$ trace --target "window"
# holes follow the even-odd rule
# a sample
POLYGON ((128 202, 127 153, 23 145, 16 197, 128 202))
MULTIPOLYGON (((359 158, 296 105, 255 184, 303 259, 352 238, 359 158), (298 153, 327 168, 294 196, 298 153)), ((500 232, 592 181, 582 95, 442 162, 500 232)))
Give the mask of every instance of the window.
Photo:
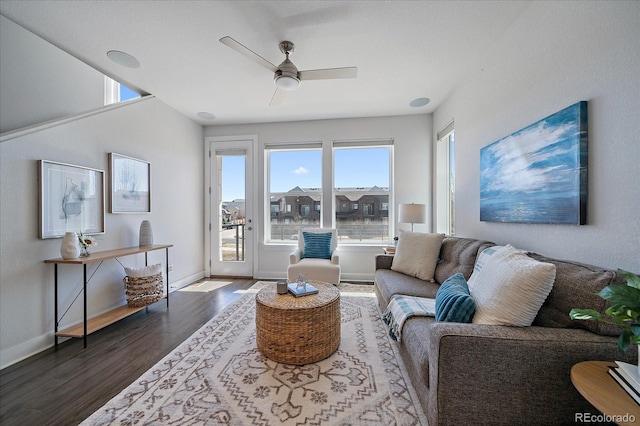
POLYGON ((268 174, 267 183, 268 187, 266 191, 269 197, 271 217, 268 227, 265 231, 265 240, 273 242, 290 240, 297 238, 298 231, 301 226, 308 226, 317 227, 321 226, 322 194, 322 151, 320 142, 300 145, 266 145, 265 152, 266 169, 268 174))
POLYGON ((334 174, 335 224, 342 242, 353 243, 381 243, 389 241, 389 219, 390 190, 392 171, 392 140, 360 142, 349 141, 333 143, 334 174), (345 208, 348 204, 349 209, 345 208))
POLYGON ((300 226, 321 227, 336 227, 340 243, 379 244, 388 244, 390 232, 389 207, 393 202, 391 196, 393 140, 378 140, 374 141, 335 141, 331 143, 277 144, 265 144, 266 193, 268 197, 270 220, 266 220, 265 243, 295 240, 300 226), (333 176, 334 187, 322 187, 323 173, 326 178, 333 176), (331 157, 334 161, 323 164, 322 159, 331 157))
POLYGON ((454 122, 452 121, 443 129, 437 133, 436 152, 436 224, 436 231, 450 235, 455 235, 455 151, 454 122))
POLYGON ((108 105, 126 101, 127 100, 138 98, 142 95, 124 85, 106 76, 105 77, 105 97, 104 104, 108 105))

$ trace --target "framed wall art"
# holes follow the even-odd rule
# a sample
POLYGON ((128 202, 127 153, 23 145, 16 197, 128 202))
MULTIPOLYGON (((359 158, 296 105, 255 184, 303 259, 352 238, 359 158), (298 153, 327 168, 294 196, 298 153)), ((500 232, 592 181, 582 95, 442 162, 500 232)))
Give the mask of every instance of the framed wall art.
POLYGON ((586 221, 587 197, 587 101, 581 101, 493 143, 480 150, 480 221, 505 222, 584 225, 586 221))
POLYGON ((115 153, 109 153, 110 175, 110 213, 151 213, 151 166, 149 162, 115 153))
POLYGON ((39 238, 44 239, 62 237, 68 231, 87 234, 105 233, 105 220, 104 171, 85 167, 43 160, 39 160, 39 238))

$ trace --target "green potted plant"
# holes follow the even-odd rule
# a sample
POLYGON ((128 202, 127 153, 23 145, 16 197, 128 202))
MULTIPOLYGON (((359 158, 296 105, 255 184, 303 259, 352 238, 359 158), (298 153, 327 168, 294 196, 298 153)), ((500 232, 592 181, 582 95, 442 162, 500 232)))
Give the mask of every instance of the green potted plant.
POLYGON ((627 280, 627 285, 609 285, 596 294, 606 300, 613 304, 605 311, 606 316, 610 318, 603 317, 600 312, 590 309, 572 309, 569 314, 572 319, 579 320, 587 320, 606 323, 618 326, 623 329, 617 341, 617 345, 621 352, 626 351, 630 344, 634 344, 638 347, 640 356, 640 320, 640 276, 630 272, 619 269, 618 272, 627 280))

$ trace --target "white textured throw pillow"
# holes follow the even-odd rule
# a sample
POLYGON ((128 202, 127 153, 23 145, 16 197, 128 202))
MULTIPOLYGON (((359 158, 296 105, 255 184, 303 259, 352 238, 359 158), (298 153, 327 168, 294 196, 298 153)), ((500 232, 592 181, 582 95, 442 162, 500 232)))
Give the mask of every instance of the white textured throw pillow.
POLYGON ((398 238, 398 242, 395 255, 393 259, 391 269, 395 271, 399 272, 428 281, 434 281, 434 274, 440 251, 444 234, 430 234, 401 231, 398 238))
POLYGON ((473 320, 473 324, 505 325, 514 326, 530 326, 535 318, 540 308, 551 291, 555 280, 556 268, 554 264, 536 261, 511 245, 505 246, 496 246, 486 249, 479 255, 473 272, 468 282, 469 290, 476 304, 476 310, 473 320))
POLYGON ((137 268, 131 268, 125 267, 125 274, 130 277, 144 277, 156 275, 162 272, 162 264, 155 264, 149 266, 137 268))

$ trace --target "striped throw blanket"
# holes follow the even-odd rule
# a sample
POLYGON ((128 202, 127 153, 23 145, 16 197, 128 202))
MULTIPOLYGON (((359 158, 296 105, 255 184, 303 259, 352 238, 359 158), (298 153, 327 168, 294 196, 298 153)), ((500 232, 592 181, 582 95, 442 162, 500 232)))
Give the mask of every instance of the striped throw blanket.
POLYGON ((382 320, 389 326, 389 336, 395 341, 400 342, 402 329, 405 321, 412 316, 435 316, 435 299, 424 298, 402 295, 393 295, 388 306, 382 316, 382 320))

